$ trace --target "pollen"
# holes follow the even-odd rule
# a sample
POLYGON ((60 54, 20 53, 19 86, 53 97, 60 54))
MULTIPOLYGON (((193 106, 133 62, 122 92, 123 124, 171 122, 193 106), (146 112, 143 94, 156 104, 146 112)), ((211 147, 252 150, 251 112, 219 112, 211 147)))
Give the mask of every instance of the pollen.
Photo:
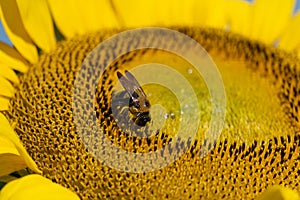
MULTIPOLYGON (((54 51, 41 56, 39 62, 21 77, 21 83, 10 105, 10 109, 6 114, 11 123, 16 124, 15 129, 27 150, 42 171, 44 176, 74 191, 83 199, 206 199, 253 199, 268 187, 275 184, 285 185, 300 192, 300 136, 298 131, 300 116, 299 111, 300 101, 299 60, 293 55, 234 34, 215 29, 175 28, 177 30, 188 35, 200 43, 210 54, 218 66, 224 81, 227 97, 227 108, 226 123, 220 138, 215 144, 209 144, 202 140, 201 133, 205 131, 210 118, 210 105, 205 88, 200 100, 201 119, 198 136, 190 141, 190 146, 178 159, 166 166, 152 172, 138 173, 125 172, 112 168, 99 160, 83 144, 73 118, 72 97, 76 75, 85 57, 100 43, 120 31, 104 31, 77 37, 59 43, 54 51), (212 146, 211 150, 205 157, 198 156, 202 146, 212 146)), ((152 50, 139 50, 120 57, 108 68, 97 84, 94 108, 79 108, 84 117, 95 111, 97 118, 97 124, 87 121, 91 126, 99 126, 111 143, 129 152, 138 153, 154 152, 173 141, 174 133, 179 127, 180 120, 176 116, 164 118, 170 124, 157 131, 148 138, 129 135, 118 127, 110 108, 113 89, 118 79, 116 75, 116 70, 125 70, 129 63, 140 62, 144 59, 160 53, 152 50)), ((175 147, 166 149, 165 154, 175 151, 188 145, 184 142, 175 147)), ((148 96, 151 103, 156 99, 165 99, 154 94, 148 96)), ((182 71, 190 75, 196 74, 187 66, 182 71)), ((172 109, 178 105, 172 102, 166 102, 172 109)), ((95 134, 91 128, 91 135, 95 134)), ((196 80, 190 82, 197 84, 196 80)), ((89 76, 88 68, 86 75, 89 76)))

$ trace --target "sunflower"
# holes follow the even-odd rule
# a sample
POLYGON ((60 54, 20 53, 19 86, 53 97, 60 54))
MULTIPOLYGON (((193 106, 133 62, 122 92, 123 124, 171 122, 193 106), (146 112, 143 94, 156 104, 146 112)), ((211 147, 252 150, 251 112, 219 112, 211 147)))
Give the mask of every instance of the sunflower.
MULTIPOLYGON (((300 14, 293 15, 294 1, 274 1, 258 0, 254 2, 227 0, 198 1, 194 0, 184 2, 170 1, 134 1, 105 0, 73 1, 67 0, 60 2, 53 0, 27 1, 3 0, 0 3, 2 24, 12 44, 0 43, 0 135, 0 199, 93 199, 200 199, 255 199, 299 199, 300 184, 300 150, 299 119, 300 93, 299 76, 300 72, 298 27, 300 14), (81 68, 86 76, 91 76, 86 64, 85 69, 81 67, 89 53, 100 43, 121 32, 135 28, 150 27, 164 27, 184 34, 192 38, 202 45, 218 66, 225 86, 227 103, 225 124, 220 138, 214 143, 207 143, 198 136, 193 140, 185 153, 173 162, 155 171, 136 173, 115 169, 98 160, 84 145, 73 119, 72 96, 77 73, 81 68), (209 147, 210 151, 204 156, 198 156, 202 146, 209 147)), ((177 128, 177 121, 148 139, 128 136, 117 128, 111 113, 109 113, 112 90, 117 79, 113 72, 149 62, 160 62, 176 66, 183 74, 186 68, 191 75, 189 63, 178 57, 171 57, 165 51, 137 50, 117 58, 104 73, 96 89, 96 104, 94 108, 85 107, 78 110, 85 116, 95 111, 98 124, 88 121, 84 121, 89 127, 99 126, 113 144, 132 152, 153 152, 173 140, 172 130, 177 128)), ((206 130, 209 118, 210 104, 208 100, 200 106, 201 121, 199 130, 206 130)), ((196 78, 190 81, 195 91, 202 91, 203 86, 196 78)), ((169 103, 160 96, 153 96, 151 102, 160 100, 171 108, 178 106, 169 103)), ((206 99, 207 92, 199 92, 198 97, 206 99)), ((122 43, 117 43, 115 49, 123 48, 122 43)), ((179 149, 175 147, 167 150, 168 153, 179 149)), ((168 95, 168 90, 163 90, 164 95, 168 95)), ((91 128, 90 135, 95 134, 91 128)))

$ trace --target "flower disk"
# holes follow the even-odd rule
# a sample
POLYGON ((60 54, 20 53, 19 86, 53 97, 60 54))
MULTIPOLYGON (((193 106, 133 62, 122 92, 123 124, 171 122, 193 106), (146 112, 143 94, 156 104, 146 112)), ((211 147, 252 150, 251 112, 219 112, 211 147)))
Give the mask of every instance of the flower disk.
MULTIPOLYGON (((249 40, 233 34, 213 29, 175 28, 190 36, 200 43, 222 66, 220 70, 224 79, 226 91, 228 96, 228 114, 222 135, 207 156, 201 157, 197 155, 202 145, 213 145, 202 143, 201 139, 196 137, 191 146, 178 160, 168 166, 152 172, 142 173, 128 173, 115 170, 103 164, 87 150, 77 132, 77 128, 74 124, 72 110, 72 98, 74 82, 78 71, 85 57, 100 43, 119 31, 110 31, 85 35, 61 42, 53 52, 42 55, 38 63, 29 70, 21 79, 21 84, 12 101, 10 109, 6 114, 11 123, 16 123, 15 128, 26 149, 35 161, 46 177, 74 191, 83 199, 102 199, 107 198, 118 199, 122 197, 142 199, 230 199, 234 198, 243 199, 253 199, 270 185, 281 184, 300 191, 300 163, 300 136, 298 131, 300 116, 299 112, 300 100, 299 61, 291 55, 249 40), (235 84, 234 80, 242 77, 236 71, 246 72, 253 75, 251 85, 256 85, 259 89, 243 88, 236 89, 240 86, 235 84), (232 70, 232 74, 227 72, 226 64, 222 64, 223 57, 232 62, 232 66, 241 68, 232 70), (264 90, 263 82, 254 82, 264 78, 268 80, 268 87, 275 90, 264 90), (257 103, 250 100, 255 97, 255 93, 259 93, 260 98, 257 103), (259 111, 259 118, 254 114, 259 111), (244 109, 250 107, 250 111, 244 109)), ((140 54, 129 54, 125 59, 121 57, 104 73, 102 85, 97 88, 95 108, 81 108, 83 116, 96 110, 99 124, 113 144, 133 152, 147 152, 154 151, 172 141, 172 135, 162 132, 147 139, 138 139, 124 134, 117 128, 110 110, 110 104, 113 85, 117 80, 117 76, 111 75, 125 63, 138 60, 140 56, 151 52, 145 51, 140 54)), ((166 149, 166 151, 176 151, 176 149, 166 149)))

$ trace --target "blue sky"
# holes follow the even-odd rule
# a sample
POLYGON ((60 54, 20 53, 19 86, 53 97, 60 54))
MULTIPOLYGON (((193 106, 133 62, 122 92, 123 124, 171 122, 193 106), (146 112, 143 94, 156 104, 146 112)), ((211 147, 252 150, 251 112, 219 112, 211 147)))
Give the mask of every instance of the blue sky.
MULTIPOLYGON (((0 41, 2 41, 11 45, 12 45, 8 38, 7 37, 7 36, 4 30, 3 31, 3 27, 0 19, 0 41)), ((300 9, 300 0, 296 0, 296 4, 295 6, 294 13, 300 9)), ((254 0, 245 0, 251 2, 254 0)))

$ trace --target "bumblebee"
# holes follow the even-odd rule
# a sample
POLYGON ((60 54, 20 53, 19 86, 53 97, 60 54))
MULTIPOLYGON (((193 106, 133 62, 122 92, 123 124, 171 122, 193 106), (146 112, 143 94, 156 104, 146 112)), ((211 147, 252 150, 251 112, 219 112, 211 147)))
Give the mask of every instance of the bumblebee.
POLYGON ((150 110, 151 106, 149 101, 145 93, 133 74, 132 75, 129 71, 125 70, 124 76, 121 72, 117 72, 117 75, 119 80, 125 91, 121 92, 121 96, 123 96, 128 103, 128 108, 130 115, 130 117, 135 123, 136 124, 140 126, 144 126, 149 122, 151 121, 150 110), (128 100, 129 97, 129 102, 128 100))

